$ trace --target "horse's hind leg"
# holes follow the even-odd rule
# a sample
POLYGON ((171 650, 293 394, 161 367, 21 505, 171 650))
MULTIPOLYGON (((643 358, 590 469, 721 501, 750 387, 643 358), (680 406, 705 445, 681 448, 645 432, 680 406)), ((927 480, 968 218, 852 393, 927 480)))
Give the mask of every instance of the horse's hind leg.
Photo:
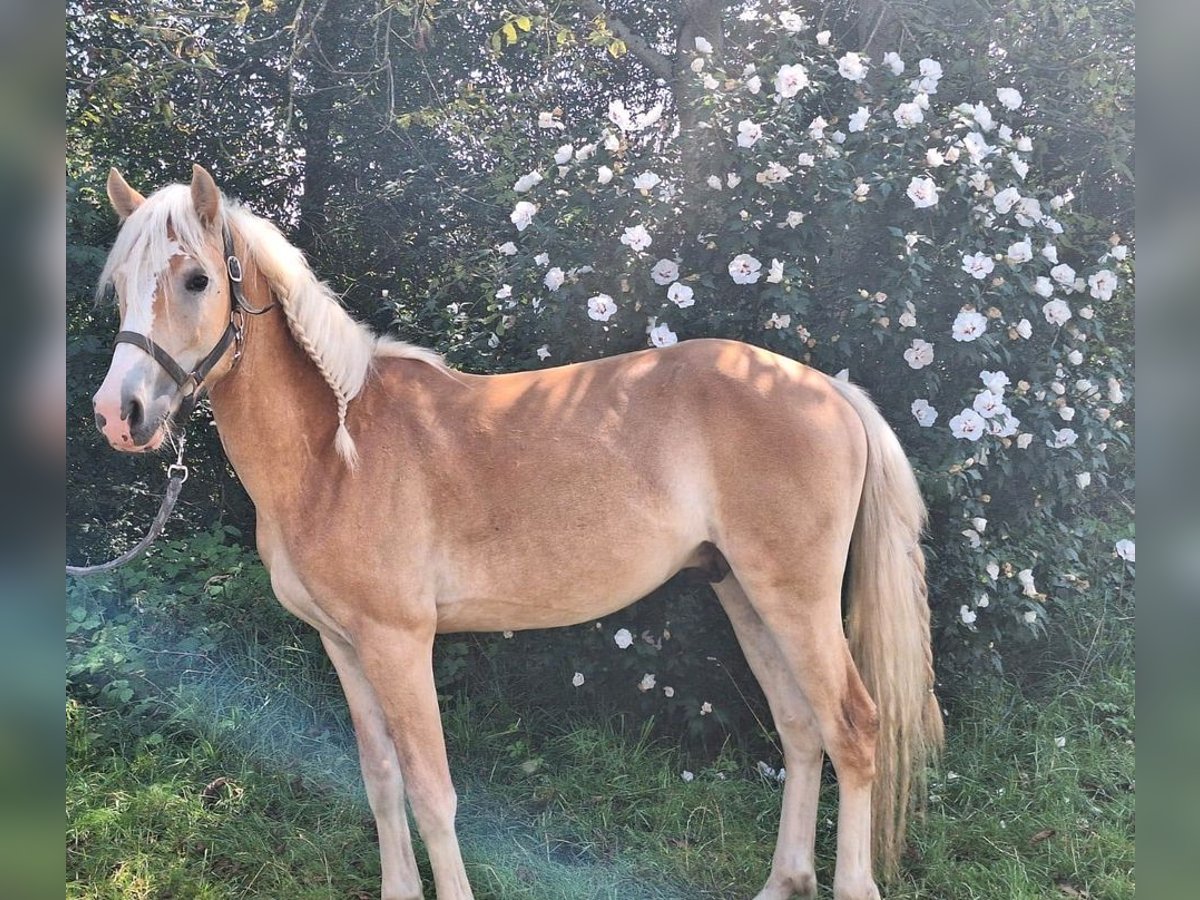
POLYGON ((819 735, 812 712, 773 637, 753 608, 735 577, 730 575, 714 586, 752 670, 767 698, 783 747, 787 778, 785 782, 778 835, 770 876, 755 900, 787 900, 794 895, 810 900, 818 895, 814 866, 814 847, 821 772, 822 752, 819 735))
POLYGON ((871 794, 873 785, 878 718, 876 707, 865 687, 850 654, 841 621, 840 591, 846 547, 816 546, 833 542, 814 541, 804 556, 808 564, 800 577, 757 569, 743 572, 734 556, 729 560, 752 608, 772 637, 812 712, 824 750, 829 756, 838 777, 839 801, 836 872, 834 882, 834 900, 878 900, 879 893, 872 876, 871 853, 871 794))

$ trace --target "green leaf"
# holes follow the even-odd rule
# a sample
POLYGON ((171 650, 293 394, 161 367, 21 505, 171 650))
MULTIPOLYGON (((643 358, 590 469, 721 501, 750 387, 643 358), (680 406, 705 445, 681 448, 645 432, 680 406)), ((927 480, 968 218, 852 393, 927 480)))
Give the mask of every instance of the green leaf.
POLYGON ((501 30, 509 46, 516 43, 518 39, 517 31, 512 22, 510 22, 505 24, 501 30))

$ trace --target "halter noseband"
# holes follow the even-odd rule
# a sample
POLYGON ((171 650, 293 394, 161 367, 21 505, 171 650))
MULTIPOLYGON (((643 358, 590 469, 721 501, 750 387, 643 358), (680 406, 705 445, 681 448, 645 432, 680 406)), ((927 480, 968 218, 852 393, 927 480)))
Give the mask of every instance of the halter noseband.
POLYGON ((243 272, 240 260, 236 257, 231 230, 226 224, 223 229, 224 252, 231 303, 229 323, 217 343, 190 372, 186 371, 171 355, 147 335, 130 331, 120 331, 114 338, 114 348, 121 343, 132 344, 150 355, 170 376, 184 395, 176 415, 180 419, 185 419, 191 414, 198 399, 206 378, 232 345, 235 347, 234 364, 241 357, 244 338, 244 314, 259 315, 266 313, 277 305, 276 300, 261 308, 256 308, 247 301, 242 290, 243 272))

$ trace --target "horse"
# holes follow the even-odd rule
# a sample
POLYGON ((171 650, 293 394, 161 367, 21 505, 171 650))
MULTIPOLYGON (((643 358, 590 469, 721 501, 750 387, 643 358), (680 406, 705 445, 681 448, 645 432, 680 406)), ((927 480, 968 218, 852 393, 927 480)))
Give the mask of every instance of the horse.
POLYGON ((223 195, 207 170, 194 165, 190 184, 167 185, 146 198, 111 169, 106 192, 122 223, 101 276, 99 290, 116 289, 121 328, 106 377, 93 399, 96 425, 114 449, 128 453, 157 450, 206 391, 224 451, 256 507, 256 544, 279 602, 317 630, 341 682, 353 721, 367 797, 378 826, 383 900, 423 897, 405 803, 425 844, 438 900, 472 898, 455 827, 457 801, 447 757, 432 667, 433 638, 439 633, 544 628, 581 623, 617 612, 687 567, 705 570, 769 705, 788 769, 776 846, 760 900, 815 896, 814 845, 823 753, 834 765, 839 801, 834 889, 836 900, 879 900, 873 856, 886 876, 896 872, 912 798, 942 741, 942 718, 933 690, 929 613, 920 540, 926 514, 915 476, 897 438, 864 390, 744 342, 706 339, 547 369, 484 376, 451 369, 436 353, 374 332, 355 320, 274 225, 223 195))

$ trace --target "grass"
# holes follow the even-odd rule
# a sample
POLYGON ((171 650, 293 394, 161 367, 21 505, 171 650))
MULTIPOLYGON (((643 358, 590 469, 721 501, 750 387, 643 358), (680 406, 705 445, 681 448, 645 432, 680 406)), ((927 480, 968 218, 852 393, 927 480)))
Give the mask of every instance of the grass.
MULTIPOLYGON (((180 676, 169 715, 92 707, 71 699, 67 706, 67 896, 75 898, 354 898, 378 896, 378 867, 373 823, 360 786, 345 711, 327 666, 308 650, 257 645, 223 665, 180 676)), ((770 862, 781 790, 755 773, 754 760, 732 746, 705 764, 686 759, 677 748, 609 722, 523 721, 501 697, 448 701, 445 721, 460 798, 460 833, 473 885, 480 900, 748 898, 760 887, 770 862), (696 771, 691 784, 679 777, 685 767, 696 771)), ((948 751, 931 786, 927 815, 913 830, 901 881, 884 891, 890 900, 913 898, 1132 898, 1134 894, 1133 671, 1117 664, 1081 680, 1066 674, 1042 680, 1036 689, 997 682, 966 688, 950 706, 948 751)), ((832 880, 834 787, 825 787, 819 821, 818 872, 825 893, 832 880)))

